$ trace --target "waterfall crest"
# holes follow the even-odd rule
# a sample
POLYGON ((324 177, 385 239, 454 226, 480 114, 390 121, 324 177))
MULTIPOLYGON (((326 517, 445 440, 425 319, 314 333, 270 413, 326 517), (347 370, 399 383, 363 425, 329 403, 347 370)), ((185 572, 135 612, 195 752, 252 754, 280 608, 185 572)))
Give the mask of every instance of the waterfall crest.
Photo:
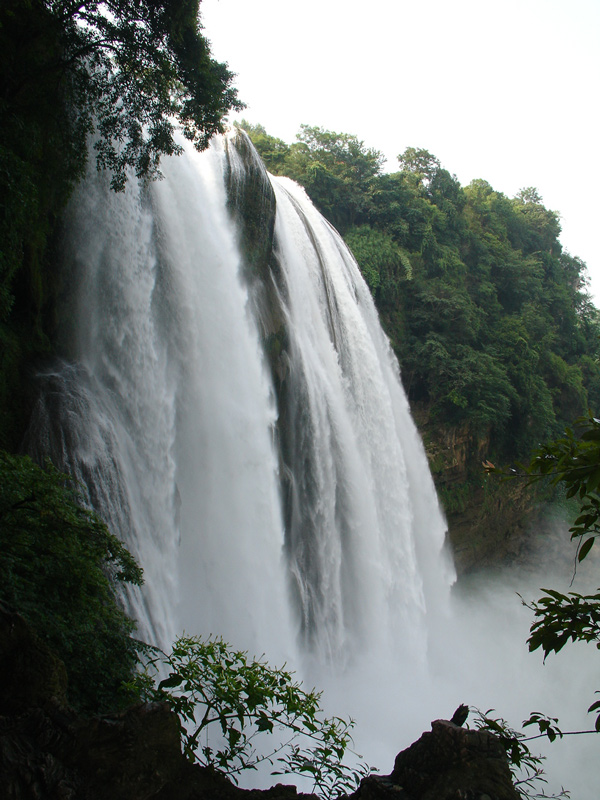
POLYGON ((219 633, 232 642, 275 659, 297 659, 299 649, 321 663, 349 664, 358 648, 385 648, 391 640, 416 653, 425 651, 427 615, 445 603, 453 571, 443 552, 445 528, 424 453, 399 380, 399 369, 356 264, 340 237, 292 181, 268 177, 247 139, 239 135, 215 140, 207 153, 190 151, 164 163, 164 180, 146 186, 130 180, 124 195, 111 194, 105 177, 91 174, 78 192, 66 219, 63 278, 65 302, 64 359, 39 376, 40 394, 26 446, 40 457, 46 453, 88 487, 90 502, 125 541, 145 570, 145 587, 125 599, 139 622, 140 634, 165 647, 177 632, 219 633))

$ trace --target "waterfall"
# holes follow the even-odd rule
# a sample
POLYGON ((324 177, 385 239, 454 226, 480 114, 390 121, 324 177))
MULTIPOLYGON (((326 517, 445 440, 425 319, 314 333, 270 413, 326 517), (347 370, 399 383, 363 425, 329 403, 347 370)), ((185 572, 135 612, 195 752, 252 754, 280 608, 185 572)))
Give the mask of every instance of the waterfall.
POLYGON ((122 196, 109 192, 105 176, 90 174, 71 205, 65 225, 63 288, 66 324, 62 335, 64 359, 39 376, 41 392, 27 442, 31 451, 49 454, 87 487, 90 501, 130 548, 145 571, 145 586, 126 598, 143 636, 165 647, 178 631, 217 633, 251 650, 288 658, 301 650, 319 662, 349 664, 357 650, 399 640, 416 655, 426 647, 424 619, 450 586, 449 571, 442 552, 445 528, 426 461, 400 382, 398 365, 381 330, 370 294, 348 249, 298 186, 287 180, 270 178, 245 137, 216 139, 207 153, 191 151, 164 164, 164 180, 148 185, 131 180, 122 196), (254 236, 254 255, 249 255, 248 236, 254 236), (280 347, 273 353, 274 331, 280 347))
MULTIPOLYGON (((163 163, 164 179, 147 185, 130 178, 124 194, 111 193, 106 176, 91 171, 66 213, 58 293, 61 299, 60 359, 38 375, 39 395, 25 445, 39 460, 46 455, 85 486, 87 498, 144 568, 145 584, 122 597, 144 639, 167 649, 177 633, 220 634, 233 645, 281 665, 285 660, 303 679, 329 691, 329 713, 358 716, 359 749, 374 764, 389 770, 396 752, 419 736, 435 716, 449 715, 459 702, 497 708, 517 725, 533 708, 565 694, 568 679, 560 671, 550 684, 526 649, 527 622, 515 594, 488 580, 476 593, 452 598, 453 567, 444 549, 445 527, 423 449, 401 385, 398 365, 380 325, 370 293, 343 241, 294 182, 268 176, 246 137, 216 138, 207 152, 190 150, 163 163)), ((586 781, 572 756, 572 781, 586 781)))
POLYGON ((379 324, 372 298, 354 260, 337 233, 314 208, 301 188, 287 179, 276 180, 277 213, 275 235, 278 258, 283 268, 282 291, 290 355, 285 430, 291 480, 292 501, 286 533, 288 561, 305 640, 321 651, 321 657, 335 659, 365 647, 380 649, 399 639, 412 651, 423 647, 424 619, 449 584, 442 553, 445 528, 424 454, 401 386, 397 362, 379 324))

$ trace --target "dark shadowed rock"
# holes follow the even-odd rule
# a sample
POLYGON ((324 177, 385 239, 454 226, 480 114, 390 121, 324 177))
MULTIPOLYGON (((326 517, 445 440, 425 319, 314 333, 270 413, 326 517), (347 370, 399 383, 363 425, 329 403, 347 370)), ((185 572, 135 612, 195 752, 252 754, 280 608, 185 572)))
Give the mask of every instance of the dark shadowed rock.
POLYGON ((505 750, 498 738, 488 732, 465 729, 449 721, 438 720, 433 722, 431 732, 424 732, 420 739, 398 755, 391 775, 383 777, 372 776, 362 781, 359 791, 352 797, 362 800, 521 800, 513 784, 505 750))
POLYGON ((313 796, 298 794, 295 787, 278 785, 264 792, 241 790, 219 773, 189 763, 182 753, 178 718, 165 703, 140 704, 117 714, 88 718, 80 717, 68 707, 66 692, 66 672, 63 664, 33 632, 21 616, 0 606, 0 669, 3 679, 0 683, 0 798, 14 800, 304 800, 316 800, 313 796))
POLYGON ((466 704, 461 704, 455 711, 450 721, 456 725, 461 726, 465 723, 468 717, 469 713, 469 708, 466 704))
POLYGON ((66 670, 61 660, 39 639, 20 615, 0 604, 0 674, 3 678, 0 682, 0 713, 4 714, 21 711, 25 708, 41 706, 50 699, 56 706, 66 706, 66 695, 67 679, 66 670))

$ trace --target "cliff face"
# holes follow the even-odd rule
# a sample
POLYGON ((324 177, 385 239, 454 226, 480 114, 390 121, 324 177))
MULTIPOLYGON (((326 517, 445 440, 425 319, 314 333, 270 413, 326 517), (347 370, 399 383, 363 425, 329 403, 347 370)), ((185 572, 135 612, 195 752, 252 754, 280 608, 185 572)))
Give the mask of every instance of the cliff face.
POLYGON ((430 419, 426 408, 418 406, 412 410, 422 436, 439 497, 447 517, 449 538, 459 576, 480 568, 510 565, 527 559, 530 546, 528 534, 529 523, 535 518, 537 508, 535 492, 522 481, 502 481, 499 477, 487 475, 481 463, 489 458, 490 442, 488 434, 474 433, 468 425, 441 428, 430 419))
MULTIPOLYGON (((119 713, 102 717, 84 718, 76 715, 67 704, 64 666, 32 632, 21 616, 0 607, 0 666, 4 679, 0 686, 0 796, 18 800, 319 800, 315 795, 299 794, 294 786, 277 785, 267 790, 241 790, 217 772, 191 764, 182 754, 177 716, 164 704, 139 704, 119 713)), ((397 756, 391 775, 364 778, 358 790, 348 800, 520 800, 513 786, 504 747, 498 739, 489 733, 465 729, 448 721, 438 720, 419 740, 397 756)))

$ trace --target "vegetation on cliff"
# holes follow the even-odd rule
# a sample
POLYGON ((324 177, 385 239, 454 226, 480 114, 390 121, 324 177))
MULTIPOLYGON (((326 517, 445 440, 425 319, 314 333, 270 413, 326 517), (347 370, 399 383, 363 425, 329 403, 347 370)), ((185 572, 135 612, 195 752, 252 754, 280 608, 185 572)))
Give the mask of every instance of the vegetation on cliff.
POLYGON ((384 325, 400 361, 403 379, 411 404, 426 408, 431 421, 438 427, 468 424, 476 434, 490 438, 490 454, 506 458, 523 457, 539 442, 557 434, 572 419, 600 402, 600 318, 586 291, 586 265, 563 250, 559 240, 560 226, 558 214, 545 208, 538 193, 530 187, 511 200, 480 179, 464 187, 426 150, 408 148, 399 158, 399 172, 382 173, 383 157, 353 136, 302 126, 296 143, 288 145, 268 135, 262 127, 243 124, 268 167, 275 174, 286 174, 301 183, 324 215, 337 226, 354 253, 373 294, 384 325))
MULTIPOLYGON (((542 445, 534 451, 528 464, 505 470, 498 469, 490 464, 489 471, 511 479, 524 478, 532 482, 546 481, 563 488, 568 498, 574 498, 579 512, 570 529, 571 539, 576 545, 576 565, 586 559, 600 535, 600 420, 592 416, 576 419, 573 426, 566 429, 561 437, 542 445)), ((600 589, 594 594, 588 595, 572 592, 565 594, 546 587, 540 600, 527 605, 534 613, 528 644, 531 651, 542 649, 545 658, 550 654, 559 652, 569 642, 594 643, 600 650, 600 589)), ((539 715, 533 715, 527 724, 536 724, 551 740, 564 734, 557 728, 548 725, 548 721, 539 715)), ((595 731, 600 733, 600 701, 594 701, 587 711, 596 713, 595 731)))
POLYGON ((122 685, 131 679, 138 660, 139 644, 131 636, 136 626, 122 609, 120 593, 124 584, 139 585, 142 581, 142 571, 122 543, 93 512, 85 508, 72 481, 49 464, 42 470, 26 456, 12 456, 0 450, 0 601, 24 616, 40 638, 66 665, 70 703, 80 711, 90 713, 115 709, 119 702, 130 698, 120 696, 122 685))

